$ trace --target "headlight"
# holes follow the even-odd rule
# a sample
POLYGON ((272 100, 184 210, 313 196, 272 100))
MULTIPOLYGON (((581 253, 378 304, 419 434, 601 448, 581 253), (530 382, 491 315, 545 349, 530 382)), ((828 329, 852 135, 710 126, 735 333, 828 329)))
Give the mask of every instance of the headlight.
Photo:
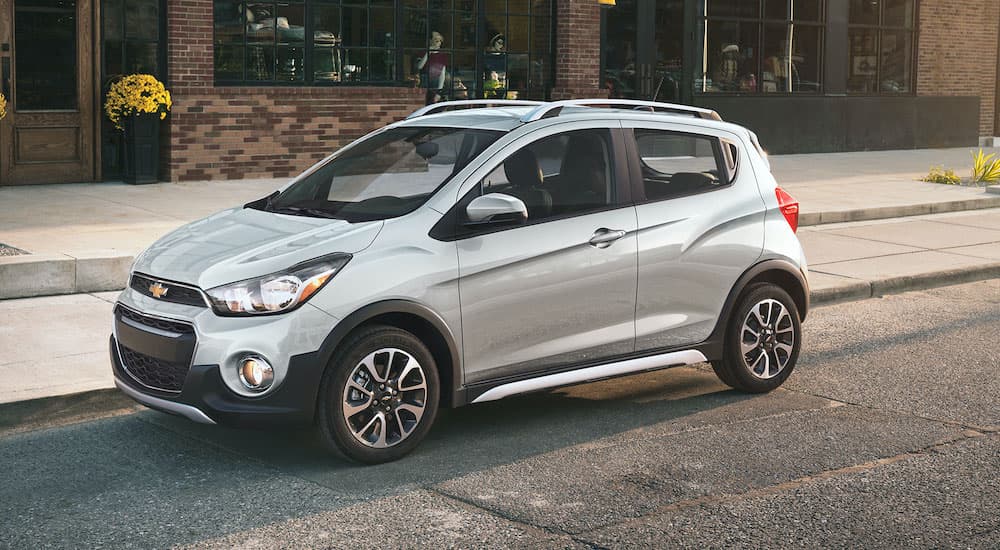
POLYGON ((285 312, 294 309, 305 302, 335 276, 352 257, 347 254, 334 254, 298 264, 286 270, 268 275, 217 287, 206 291, 215 312, 220 315, 227 316, 264 315, 285 312))

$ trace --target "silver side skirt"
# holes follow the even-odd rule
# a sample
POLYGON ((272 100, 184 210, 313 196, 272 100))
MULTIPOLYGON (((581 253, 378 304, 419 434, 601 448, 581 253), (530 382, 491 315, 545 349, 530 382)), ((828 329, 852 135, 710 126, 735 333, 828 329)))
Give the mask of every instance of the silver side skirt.
POLYGON ((121 381, 115 376, 115 385, 124 393, 134 400, 142 404, 152 408, 180 415, 198 423, 209 424, 217 424, 212 419, 199 409, 192 406, 155 397, 144 394, 130 387, 121 381))
POLYGON ((707 362, 707 358, 698 350, 684 350, 652 356, 633 359, 528 379, 506 384, 492 388, 475 399, 472 403, 478 403, 501 399, 508 396, 550 388, 581 383, 633 373, 663 368, 707 362))

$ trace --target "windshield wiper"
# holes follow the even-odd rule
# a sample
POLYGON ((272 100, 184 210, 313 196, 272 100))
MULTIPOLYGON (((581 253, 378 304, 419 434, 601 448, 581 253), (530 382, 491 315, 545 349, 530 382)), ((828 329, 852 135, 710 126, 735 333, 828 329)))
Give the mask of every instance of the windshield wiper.
POLYGON ((278 206, 266 209, 271 212, 305 216, 334 219, 338 219, 341 217, 336 214, 321 209, 293 206, 278 206))

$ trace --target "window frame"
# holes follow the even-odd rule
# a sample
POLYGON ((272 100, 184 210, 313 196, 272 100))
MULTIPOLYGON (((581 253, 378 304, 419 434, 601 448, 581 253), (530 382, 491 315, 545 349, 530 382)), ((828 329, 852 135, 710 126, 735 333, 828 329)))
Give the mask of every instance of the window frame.
POLYGON ((633 186, 631 181, 625 129, 615 123, 603 122, 582 126, 578 123, 558 124, 530 133, 504 145, 502 150, 483 162, 465 181, 459 190, 459 197, 454 204, 430 231, 429 235, 436 240, 448 242, 458 241, 495 233, 540 225, 635 206, 632 198, 633 186), (481 182, 496 170, 509 158, 522 149, 542 140, 563 134, 585 130, 599 130, 607 132, 609 147, 609 160, 612 164, 610 171, 614 199, 605 207, 579 212, 575 212, 517 223, 468 227, 463 225, 466 207, 474 199, 482 195, 481 182))
POLYGON ((884 25, 885 10, 886 6, 885 0, 879 0, 879 9, 878 20, 877 24, 850 23, 850 3, 847 7, 846 40, 847 49, 844 61, 846 67, 845 92, 850 97, 878 97, 882 96, 897 97, 916 96, 918 73, 918 48, 921 4, 921 0, 913 0, 913 19, 908 26, 884 25), (881 90, 882 69, 883 65, 881 45, 883 36, 885 32, 898 33, 908 33, 910 41, 909 73, 910 79, 908 90, 899 92, 881 90), (851 32, 856 29, 869 30, 876 32, 875 56, 877 62, 876 67, 875 82, 879 84, 875 91, 851 91, 850 86, 850 78, 852 58, 850 40, 851 32))
MULTIPOLYGON (((412 81, 407 81, 403 63, 407 52, 425 49, 432 30, 428 24, 423 47, 415 48, 404 45, 404 12, 422 11, 429 22, 436 13, 449 13, 452 20, 451 34, 443 49, 453 61, 459 54, 473 53, 475 66, 471 68, 476 75, 476 80, 470 84, 464 80, 470 99, 482 98, 482 77, 485 66, 485 37, 488 13, 486 0, 476 0, 472 11, 461 9, 457 0, 447 9, 436 9, 427 1, 423 7, 409 7, 405 0, 395 0, 390 8, 394 15, 394 42, 392 48, 396 77, 390 80, 330 81, 315 79, 314 42, 314 15, 319 7, 344 7, 344 1, 351 7, 364 7, 369 10, 366 32, 371 30, 371 8, 381 6, 369 0, 267 0, 260 3, 302 5, 304 26, 303 57, 303 78, 299 80, 279 80, 276 73, 268 80, 252 80, 248 78, 248 43, 245 14, 240 13, 241 43, 219 43, 215 1, 212 8, 213 85, 217 87, 365 87, 414 88, 412 81), (242 78, 219 78, 216 71, 215 52, 220 45, 238 46, 243 53, 242 78), (475 20, 473 48, 457 47, 454 31, 460 16, 472 14, 475 20)), ((520 99, 535 97, 546 99, 551 95, 556 79, 556 50, 557 0, 549 0, 548 8, 535 12, 533 5, 526 14, 504 12, 504 22, 512 16, 525 17, 530 25, 527 34, 529 42, 523 49, 513 53, 507 50, 508 55, 523 56, 527 59, 528 80, 523 90, 519 89, 520 99), (548 24, 542 49, 536 48, 534 37, 536 25, 541 20, 548 24), (542 59, 545 68, 540 83, 532 79, 532 67, 536 59, 542 59)), ((373 45, 373 37, 368 35, 368 45, 355 47, 368 51, 387 50, 373 45)), ((277 35, 272 46, 275 52, 279 49, 277 35)), ((453 65, 448 67, 451 76, 455 74, 453 65)), ((419 84, 416 89, 425 89, 419 84)), ((510 41, 505 30, 504 36, 510 41)))
POLYGON ((631 192, 635 206, 657 203, 724 190, 733 187, 741 174, 744 155, 737 139, 729 138, 707 133, 646 125, 634 125, 624 129, 629 158, 628 162, 630 175, 631 192), (727 181, 717 186, 689 191, 652 199, 646 196, 642 167, 643 163, 635 134, 636 130, 653 131, 676 136, 710 140, 716 164, 725 175, 727 181), (731 167, 724 152, 723 147, 732 147, 736 153, 731 167))
MULTIPOLYGON (((695 20, 697 27, 694 34, 699 55, 695 59, 696 65, 700 59, 701 67, 694 66, 694 80, 692 87, 695 95, 699 97, 722 97, 745 96, 772 97, 818 96, 825 95, 828 84, 826 80, 827 46, 827 37, 830 31, 830 24, 828 18, 828 3, 835 0, 818 0, 820 20, 801 20, 790 18, 780 19, 766 16, 765 0, 757 0, 757 17, 739 16, 723 16, 711 15, 707 12, 696 14, 695 20), (784 91, 764 92, 762 72, 765 58, 759 53, 763 51, 766 27, 783 24, 785 28, 803 26, 819 29, 818 43, 819 47, 816 72, 820 80, 817 91, 784 91), (710 34, 709 24, 713 22, 731 22, 756 25, 757 33, 755 46, 758 53, 756 63, 757 89, 752 91, 708 91, 703 89, 708 76, 707 57, 708 38, 710 34)), ((794 0, 786 0, 790 7, 794 0)))

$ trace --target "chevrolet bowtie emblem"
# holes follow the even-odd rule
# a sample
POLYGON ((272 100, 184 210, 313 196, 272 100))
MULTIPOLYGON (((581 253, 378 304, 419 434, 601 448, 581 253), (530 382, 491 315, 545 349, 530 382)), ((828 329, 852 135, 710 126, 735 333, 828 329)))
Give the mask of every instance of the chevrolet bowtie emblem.
POLYGON ((169 288, 164 286, 157 282, 149 286, 148 288, 151 294, 156 298, 160 298, 166 295, 169 289, 169 288))

